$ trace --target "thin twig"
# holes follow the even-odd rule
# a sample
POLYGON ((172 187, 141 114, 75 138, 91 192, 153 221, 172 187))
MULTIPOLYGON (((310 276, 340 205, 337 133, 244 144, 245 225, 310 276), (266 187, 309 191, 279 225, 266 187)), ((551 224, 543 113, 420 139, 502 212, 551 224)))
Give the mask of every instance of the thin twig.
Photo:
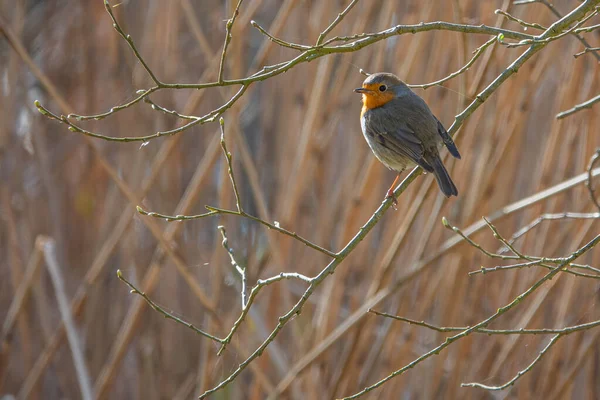
POLYGON ((190 329, 196 333, 219 343, 223 343, 223 339, 221 339, 206 332, 196 327, 192 324, 183 320, 180 318, 168 312, 161 307, 148 297, 145 293, 141 291, 125 278, 120 270, 117 270, 117 277, 122 281, 128 286, 130 287, 132 294, 136 294, 142 297, 148 304, 152 308, 156 311, 163 315, 165 318, 170 319, 190 329))
POLYGON ((160 131, 150 135, 135 137, 114 137, 95 133, 80 127, 69 121, 67 117, 63 115, 59 116, 46 109, 38 100, 34 101, 34 105, 37 107, 38 111, 49 118, 60 122, 66 125, 70 131, 92 137, 109 141, 122 142, 147 142, 151 140, 167 136, 171 136, 184 131, 198 124, 202 125, 209 122, 212 122, 219 117, 237 101, 244 93, 249 86, 243 85, 234 95, 229 101, 218 108, 201 117, 197 117, 190 122, 182 126, 166 131, 160 131))
MULTIPOLYGON (((562 20, 563 16, 552 4, 545 0, 521 0, 517 1, 513 1, 513 5, 523 5, 535 3, 539 3, 544 5, 558 18, 562 20)), ((581 36, 576 32, 572 34, 586 47, 591 47, 587 41, 581 36)), ((600 53, 593 51, 592 54, 600 63, 600 53)))
POLYGON ((136 104, 147 97, 150 94, 156 91, 160 90, 161 86, 155 86, 145 90, 139 90, 136 92, 137 96, 132 100, 126 103, 116 106, 111 107, 107 112, 96 114, 90 115, 68 114, 66 118, 71 118, 78 121, 89 120, 100 120, 105 118, 117 112, 130 107, 136 104))
MULTIPOLYGON (((468 237, 462 230, 457 227, 450 225, 445 216, 442 220, 443 225, 448 229, 453 231, 474 247, 490 258, 508 260, 528 260, 526 262, 504 266, 498 266, 489 268, 483 267, 468 273, 468 275, 485 274, 490 272, 494 272, 513 269, 526 268, 533 266, 540 266, 552 270, 557 268, 547 264, 561 264, 565 258, 558 258, 540 257, 525 255, 520 252, 513 246, 511 242, 505 239, 490 222, 487 218, 483 218, 484 222, 492 231, 494 237, 500 241, 504 246, 498 253, 493 253, 485 249, 479 244, 468 237), (508 250, 512 251, 514 255, 504 255, 501 253, 508 250)), ((596 279, 600 279, 600 275, 582 273, 565 268, 564 272, 577 276, 596 279)), ((600 270, 587 266, 577 265, 570 263, 568 267, 591 270, 600 274, 600 270)))
POLYGON ((253 27, 257 29, 270 40, 275 43, 283 47, 290 48, 296 50, 303 51, 311 49, 311 46, 302 45, 284 41, 271 35, 255 21, 253 19, 250 23, 253 27))
MULTIPOLYGON (((594 11, 584 17, 579 21, 571 28, 567 29, 567 30, 555 35, 551 35, 547 37, 542 39, 537 37, 533 39, 529 39, 523 40, 517 43, 508 43, 507 46, 508 48, 512 48, 516 47, 542 43, 549 43, 556 40, 573 33, 586 22, 598 14, 598 10, 594 10, 594 11)), ((545 31, 547 32, 551 32, 551 27, 545 31)))
POLYGON ((525 255, 520 252, 500 234, 495 226, 484 216, 483 219, 492 232, 494 237, 498 240, 516 256, 520 259, 531 259, 525 255))
POLYGON ((512 15, 505 11, 499 9, 495 10, 495 14, 500 15, 501 15, 512 21, 517 23, 526 28, 531 28, 543 30, 547 30, 547 27, 545 27, 539 24, 535 23, 530 23, 520 19, 512 15))
POLYGON ((156 85, 160 87, 162 83, 157 78, 154 73, 149 67, 138 51, 130 35, 125 33, 119 24, 116 18, 113 13, 112 8, 108 1, 109 0, 104 0, 104 4, 105 8, 113 22, 113 27, 119 34, 128 44, 132 50, 135 56, 141 64, 156 85))
POLYGON ((156 111, 160 111, 166 114, 174 116, 181 119, 191 120, 194 121, 198 119, 198 117, 194 116, 190 116, 181 114, 173 110, 169 110, 157 104, 147 97, 144 97, 144 102, 148 104, 150 104, 151 108, 156 111))
POLYGON ((221 85, 224 81, 223 77, 224 73, 225 61, 228 47, 231 41, 232 37, 231 32, 236 19, 239 14, 239 10, 243 0, 238 0, 237 4, 232 17, 226 21, 226 30, 225 39, 223 47, 219 66, 217 82, 221 85))
MULTIPOLYGON (((514 233, 509 241, 512 244, 531 230, 544 221, 548 220, 549 221, 567 219, 600 219, 600 213, 584 213, 562 212, 564 213, 543 214, 538 217, 530 223, 522 228, 521 228, 514 233)), ((501 254, 509 249, 504 247, 498 250, 498 253, 501 254)), ((588 181, 591 179, 588 170, 588 181)))
POLYGON ((450 225, 446 218, 443 216, 442 221, 443 226, 459 235, 468 243, 472 246, 481 251, 482 253, 491 258, 497 258, 507 260, 517 260, 522 258, 516 256, 511 256, 494 253, 490 252, 482 247, 482 246, 475 242, 471 239, 459 228, 455 226, 450 225))
POLYGON ((221 145, 226 161, 228 169, 228 174, 231 182, 235 197, 238 214, 243 212, 238 188, 235 179, 233 172, 232 159, 232 154, 228 151, 225 140, 225 125, 224 118, 221 117, 219 121, 221 133, 220 141, 221 145))
POLYGON ((246 218, 262 224, 268 228, 291 237, 311 248, 333 258, 337 258, 338 254, 332 251, 326 249, 296 234, 296 233, 283 228, 276 222, 273 224, 263 220, 258 217, 249 214, 244 211, 229 210, 210 206, 204 206, 210 211, 206 213, 197 215, 167 215, 154 212, 149 212, 137 206, 138 213, 151 217, 162 219, 168 222, 177 221, 181 221, 199 219, 216 215, 223 214, 234 215, 246 218))
MULTIPOLYGON (((504 266, 498 266, 489 268, 481 267, 480 269, 469 272, 468 275, 485 274, 492 272, 503 271, 514 269, 518 269, 527 268, 534 266, 540 266, 552 270, 556 268, 548 264, 548 259, 542 258, 543 259, 536 260, 515 264, 504 266)), ((598 275, 597 269, 589 266, 577 265, 569 265, 573 268, 589 269, 594 270, 597 274, 591 274, 581 273, 576 271, 570 270, 565 269, 564 272, 577 276, 585 278, 596 279, 600 279, 600 275, 598 275)))
POLYGON ((584 109, 590 109, 595 103, 600 102, 600 95, 599 95, 595 97, 577 105, 572 108, 559 113, 556 115, 556 119, 561 119, 567 117, 584 109))
POLYGON ((595 25, 586 27, 578 28, 573 31, 576 33, 588 33, 598 29, 600 29, 600 24, 595 25))
POLYGON ((223 248, 226 250, 229 256, 231 264, 234 268, 241 278, 241 290, 242 310, 246 308, 247 302, 247 281, 246 268, 239 265, 235 258, 233 249, 229 245, 226 230, 224 226, 220 225, 218 228, 223 238, 222 243, 223 248))
POLYGON ((328 33, 330 33, 343 19, 353 7, 357 4, 358 0, 352 0, 344 10, 340 13, 338 15, 334 21, 323 31, 322 31, 317 40, 316 46, 320 46, 328 33))
POLYGON ((216 355, 221 355, 237 330, 247 315, 256 297, 262 288, 269 285, 284 279, 297 279, 308 283, 312 283, 312 279, 301 274, 297 273, 283 273, 283 272, 275 276, 265 279, 259 279, 256 284, 251 290, 246 306, 244 306, 240 315, 232 327, 228 335, 223 339, 222 344, 216 355))
POLYGON ((589 52, 595 52, 600 50, 600 47, 586 47, 584 50, 578 53, 574 54, 574 58, 576 58, 576 59, 585 54, 589 52))
POLYGON ((463 73, 469 69, 474 63, 483 53, 488 47, 497 42, 497 37, 492 38, 479 47, 473 52, 474 55, 463 67, 447 76, 437 81, 425 84, 411 84, 407 86, 414 88, 419 88, 426 89, 432 86, 439 85, 463 73))
POLYGON ((518 372, 512 379, 501 385, 497 386, 492 386, 486 385, 479 383, 462 383, 460 387, 475 387, 487 390, 495 391, 502 390, 510 386, 514 385, 514 383, 524 375, 530 371, 542 358, 551 347, 564 335, 560 334, 555 335, 532 362, 524 369, 518 372))
MULTIPOLYGON (((481 328, 474 331, 475 333, 479 333, 491 335, 535 335, 558 334, 567 334, 586 330, 600 326, 600 320, 590 322, 578 325, 555 329, 546 328, 538 329, 527 329, 523 328, 519 329, 493 329, 481 328)), ((419 326, 442 333, 451 332, 460 332, 470 328, 468 327, 441 327, 425 322, 394 315, 370 309, 367 311, 376 315, 401 321, 413 325, 419 326)))

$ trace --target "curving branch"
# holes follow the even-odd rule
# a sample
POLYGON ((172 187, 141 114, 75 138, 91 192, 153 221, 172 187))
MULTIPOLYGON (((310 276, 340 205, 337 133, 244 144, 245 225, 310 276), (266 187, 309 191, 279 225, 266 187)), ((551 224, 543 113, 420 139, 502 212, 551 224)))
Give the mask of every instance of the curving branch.
POLYGON ((220 142, 225 158, 227 164, 228 170, 228 175, 230 179, 235 196, 238 213, 241 213, 243 210, 241 204, 239 192, 233 172, 232 159, 232 155, 228 150, 226 146, 225 137, 225 133, 224 124, 225 126, 224 118, 221 117, 219 121, 221 133, 220 142))
POLYGON ((109 15, 113 22, 113 27, 119 34, 127 43, 133 52, 135 56, 142 65, 145 70, 157 86, 161 86, 161 82, 157 78, 154 73, 142 57, 139 52, 132 39, 130 35, 125 33, 119 24, 112 10, 112 6, 109 4, 108 0, 104 0, 105 9, 109 15))
POLYGON ((600 102, 600 95, 599 95, 595 97, 577 105, 572 108, 559 113, 556 115, 556 119, 562 119, 585 109, 591 109, 594 104, 600 102))
POLYGON ((239 10, 243 1, 244 0, 238 0, 237 4, 232 17, 226 22, 226 30, 225 39, 219 66, 217 82, 221 85, 224 81, 223 74, 224 76, 225 61, 227 53, 227 50, 232 38, 231 32, 236 19, 239 14, 239 10))
POLYGON ((327 34, 331 32, 343 19, 358 2, 358 0, 352 0, 348 5, 336 18, 319 36, 317 40, 316 45, 317 46, 321 45, 327 34))
MULTIPOLYGON (((562 19, 563 15, 558 11, 554 5, 546 0, 518 0, 513 2, 513 5, 525 5, 529 4, 536 3, 542 4, 548 8, 557 18, 562 19)), ((572 33, 586 48, 591 47, 587 41, 576 32, 572 33)), ((600 55, 595 51, 591 53, 600 63, 600 55)))
MULTIPOLYGON (((520 229, 512 235, 511 239, 509 239, 509 243, 513 244, 515 242, 544 221, 549 221, 569 219, 577 220, 578 219, 600 219, 600 213, 584 213, 562 212, 564 213, 543 214, 538 217, 530 223, 520 229)), ((506 248, 502 248, 497 252, 501 254, 509 249, 506 248)), ((588 170, 588 179, 586 183, 590 182, 592 178, 588 170)))
POLYGON ((246 268, 241 266, 240 265, 235 258, 233 249, 229 247, 229 242, 225 227, 221 225, 217 227, 221 234, 222 238, 222 245, 228 254, 230 259, 231 264, 234 268, 236 272, 240 275, 241 281, 241 295, 242 309, 246 308, 247 304, 247 281, 246 268))
POLYGON ((586 47, 584 50, 578 53, 574 54, 574 58, 576 58, 576 59, 585 54, 589 52, 594 52, 594 54, 598 54, 596 52, 600 50, 600 47, 586 47))
MULTIPOLYGON (((469 244, 481 252, 486 256, 493 259, 512 260, 527 260, 524 262, 502 266, 487 268, 482 266, 480 269, 470 272, 469 275, 482 274, 513 269, 529 268, 533 266, 539 266, 551 270, 558 268, 548 264, 563 264, 564 258, 538 257, 523 254, 513 246, 514 240, 511 241, 506 239, 499 233, 497 229, 485 216, 483 219, 485 223, 492 232, 495 238, 501 242, 504 247, 497 253, 493 253, 488 251, 470 238, 460 229, 449 224, 445 217, 442 221, 444 226, 460 236, 469 244), (514 255, 503 255, 502 252, 509 249, 514 255)), ((565 269, 564 272, 577 276, 595 279, 600 279, 600 270, 589 266, 584 266, 579 264, 569 263, 568 266, 574 269, 579 269, 592 271, 597 274, 589 274, 583 273, 569 269, 565 269)))
POLYGON ((117 270, 117 277, 127 285, 131 288, 131 293, 141 296, 145 300, 149 306, 162 315, 166 318, 174 321, 177 323, 182 325, 200 335, 210 339, 219 343, 223 343, 225 339, 221 339, 202 330, 196 327, 192 323, 187 322, 167 311, 152 300, 142 291, 140 290, 128 280, 125 278, 120 270, 117 270))
POLYGON ((530 23, 520 19, 512 15, 507 12, 500 9, 496 9, 494 14, 501 15, 512 21, 517 23, 522 26, 526 29, 528 28, 532 28, 542 30, 547 30, 547 27, 545 27, 539 24, 535 23, 530 23))
MULTIPOLYGON (((474 331, 474 332, 488 335, 538 335, 561 334, 568 334, 576 332, 583 331, 600 326, 600 320, 587 323, 555 329, 546 328, 538 329, 527 329, 523 328, 517 329, 493 329, 481 328, 474 331)), ((442 333, 453 332, 460 332, 470 328, 468 327, 442 327, 431 324, 424 321, 420 321, 373 310, 369 308, 368 312, 380 316, 393 319, 413 325, 422 327, 442 333)))
POLYGON ((468 387, 479 388, 487 390, 494 391, 502 390, 511 386, 519 379, 524 375, 533 369, 533 368, 542 358, 546 353, 563 335, 562 334, 558 334, 554 336, 549 342, 542 350, 534 360, 524 369, 520 371, 511 379, 502 385, 496 386, 485 385, 480 383, 462 383, 460 387, 468 387))
POLYGON ((191 220, 204 218, 221 214, 233 215, 238 216, 252 220, 261 224, 272 230, 276 231, 292 238, 315 250, 316 250, 332 258, 337 258, 340 254, 329 250, 328 250, 293 232, 283 228, 280 225, 277 221, 273 224, 245 212, 225 209, 209 206, 204 206, 210 211, 206 213, 195 215, 169 215, 146 211, 139 206, 137 206, 138 213, 151 217, 162 219, 168 222, 191 220))
POLYGON ((474 56, 461 68, 458 70, 439 80, 430 83, 424 84, 411 84, 407 86, 414 88, 419 88, 426 89, 433 86, 439 85, 447 81, 452 79, 468 70, 483 53, 490 46, 498 41, 498 37, 494 37, 473 51, 474 56))
MULTIPOLYGON (((572 27, 564 31, 554 35, 549 35, 544 38, 540 37, 536 37, 532 39, 523 40, 517 43, 510 43, 506 46, 510 48, 529 45, 542 43, 546 44, 559 39, 563 37, 573 33, 582 32, 582 29, 587 29, 589 28, 584 28, 578 29, 586 22, 598 14, 598 9, 595 9, 593 12, 585 16, 572 27)), ((551 31, 551 28, 546 31, 551 31)))

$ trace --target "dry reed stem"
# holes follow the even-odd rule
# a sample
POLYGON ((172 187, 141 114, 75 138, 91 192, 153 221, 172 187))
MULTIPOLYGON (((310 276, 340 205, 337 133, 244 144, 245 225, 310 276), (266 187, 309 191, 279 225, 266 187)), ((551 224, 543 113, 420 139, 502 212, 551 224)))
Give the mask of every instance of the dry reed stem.
POLYGON ((42 249, 47 268, 52 281, 62 321, 63 321, 76 372, 82 399, 87 400, 91 400, 93 396, 90 374, 86 365, 78 332, 74 322, 73 316, 70 311, 69 305, 65 291, 64 281, 55 252, 55 247, 53 239, 49 238, 39 243, 42 249))

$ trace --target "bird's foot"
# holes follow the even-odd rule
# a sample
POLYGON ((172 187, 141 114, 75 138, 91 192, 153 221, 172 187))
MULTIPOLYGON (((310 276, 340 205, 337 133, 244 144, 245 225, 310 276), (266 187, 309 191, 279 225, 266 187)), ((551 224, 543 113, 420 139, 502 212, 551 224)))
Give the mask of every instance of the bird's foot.
POLYGON ((395 209, 393 210, 397 210, 397 205, 398 203, 395 195, 392 189, 389 189, 386 195, 385 200, 390 199, 392 200, 392 207, 395 209))

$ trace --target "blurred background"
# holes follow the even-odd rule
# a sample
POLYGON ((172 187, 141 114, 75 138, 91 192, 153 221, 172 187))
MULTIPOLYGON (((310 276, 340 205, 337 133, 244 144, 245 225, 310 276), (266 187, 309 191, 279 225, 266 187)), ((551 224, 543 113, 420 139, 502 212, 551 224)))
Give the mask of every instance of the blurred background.
MULTIPOLYGON (((203 330, 223 338, 240 313, 239 280, 222 245, 217 225, 225 225, 236 259, 247 268, 249 284, 283 271, 315 276, 330 258, 247 219, 231 216, 170 223, 136 214, 135 205, 164 214, 199 214, 206 205, 235 209, 235 201, 219 144, 219 126, 215 122, 147 143, 115 143, 84 137, 39 114, 32 103, 37 99, 55 113, 100 113, 134 98, 137 91, 153 84, 113 26, 101 0, 0 0, 0 238, 0 319, 4 321, 0 362, 0 396, 33 399, 81 399, 77 373, 87 375, 97 397, 115 399, 191 399, 219 383, 265 339, 280 317, 301 297, 306 284, 287 280, 263 289, 239 332, 220 358, 217 344, 159 315, 117 278, 117 269, 161 306, 203 330), (69 305, 85 368, 75 367, 59 306, 60 297, 69 305), (47 264, 56 263, 64 285, 57 290, 47 264), (24 292, 20 308, 10 315, 10 308, 24 292)), ((441 225, 442 216, 461 229, 481 222, 481 217, 503 210, 495 225, 506 238, 545 212, 596 212, 583 182, 517 209, 504 208, 584 173, 600 141, 598 107, 558 121, 554 115, 600 93, 598 60, 591 54, 573 58, 584 46, 571 35, 553 43, 532 58, 467 120, 455 139, 463 160, 444 158, 459 191, 458 198, 444 199, 431 175, 419 177, 399 199, 397 211, 390 209, 369 235, 312 296, 301 315, 292 320, 262 355, 214 399, 327 399, 349 395, 393 372, 442 342, 447 335, 367 313, 364 305, 385 293, 374 309, 443 326, 468 326, 486 318, 542 277, 546 270, 537 267, 469 276, 468 271, 500 265, 465 243, 443 248, 456 236, 441 225)), ((365 79, 358 71, 391 71, 413 85, 437 80, 460 68, 489 36, 435 31, 384 40, 357 52, 321 58, 254 85, 225 115, 227 141, 245 210, 336 252, 344 246, 378 207, 395 176, 373 158, 359 128, 360 97, 351 91, 365 79)), ((549 341, 549 336, 470 335, 365 398, 457 399, 516 398, 597 398, 600 388, 599 328, 564 337, 516 386, 498 393, 460 387, 460 382, 504 383, 529 364, 549 341)), ((196 83, 216 80, 225 27, 237 2, 209 0, 123 1, 113 11, 155 74, 164 82, 196 83)), ((311 45, 349 1, 245 0, 235 24, 224 76, 239 79, 267 66, 293 58, 298 52, 274 45, 249 24, 253 19, 277 38, 311 45)), ((548 26, 557 18, 542 3, 515 7, 511 1, 454 0, 448 1, 360 1, 331 35, 381 31, 395 25, 434 21, 496 25, 521 32, 524 28, 493 13, 498 7, 528 21, 548 26)), ((559 328, 600 319, 597 281, 562 273, 493 324, 492 328, 559 328)), ((494 45, 466 73, 438 87, 417 91, 447 128, 462 109, 524 50, 494 45)), ((545 221, 515 244, 526 255, 566 256, 600 232, 598 219, 545 221)), ((183 122, 141 103, 102 120, 79 123, 87 129, 111 136, 142 136, 177 127, 183 122)), ((203 115, 226 102, 237 87, 201 90, 164 90, 150 96, 159 105, 186 114, 203 115)), ((500 244, 486 227, 472 236, 487 249, 495 252, 500 244)), ((600 248, 577 260, 600 268, 600 248)), ((553 4, 564 15, 580 3, 573 0, 558 0, 553 4)), ((585 35, 592 46, 600 45, 598 31, 585 35)))

